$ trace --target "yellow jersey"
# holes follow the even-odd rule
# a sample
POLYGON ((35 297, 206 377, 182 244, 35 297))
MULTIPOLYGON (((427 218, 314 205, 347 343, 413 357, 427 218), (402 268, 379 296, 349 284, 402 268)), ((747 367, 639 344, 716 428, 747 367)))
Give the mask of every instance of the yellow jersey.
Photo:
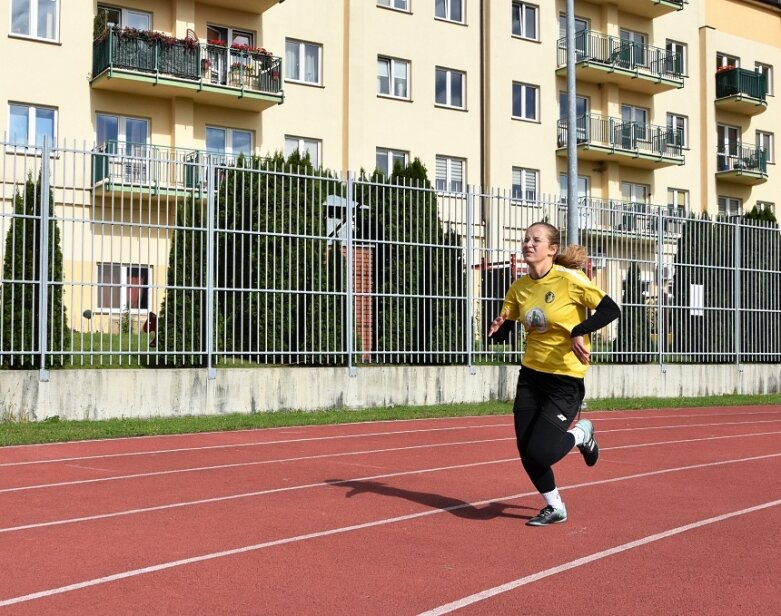
MULTIPOLYGON (((511 285, 505 297, 501 314, 506 318, 521 322, 526 332, 526 348, 521 364, 536 371, 584 378, 588 366, 581 364, 572 351, 570 335, 573 328, 586 319, 586 310, 596 308, 606 293, 591 282, 584 272, 555 265, 544 278, 534 279, 527 275, 520 278, 511 285)), ((585 345, 590 348, 590 337, 585 335, 585 345)))

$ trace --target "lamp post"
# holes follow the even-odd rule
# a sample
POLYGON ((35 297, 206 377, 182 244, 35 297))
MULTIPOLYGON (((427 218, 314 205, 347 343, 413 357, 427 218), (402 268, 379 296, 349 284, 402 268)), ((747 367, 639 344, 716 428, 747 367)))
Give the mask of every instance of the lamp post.
POLYGON ((576 79, 575 68, 576 60, 574 0, 567 0, 566 11, 566 21, 567 107, 567 244, 579 244, 578 194, 577 133, 577 110, 576 79))

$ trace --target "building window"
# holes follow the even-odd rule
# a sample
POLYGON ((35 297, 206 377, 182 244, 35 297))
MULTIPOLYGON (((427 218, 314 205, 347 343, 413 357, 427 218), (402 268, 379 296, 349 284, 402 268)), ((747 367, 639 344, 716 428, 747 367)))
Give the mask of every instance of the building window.
POLYGON ((538 40, 538 7, 529 3, 514 1, 512 4, 512 35, 531 40, 538 40))
POLYGON ((464 23, 464 0, 435 0, 435 18, 461 23, 464 23))
POLYGON ((131 311, 136 312, 149 310, 151 292, 150 285, 152 267, 145 265, 132 265, 113 263, 97 263, 97 300, 96 304, 99 311, 112 312, 131 311))
POLYGON ((56 124, 57 114, 56 109, 52 108, 12 103, 9 107, 9 132, 11 144, 18 146, 42 146, 45 137, 50 145, 54 145, 56 138, 56 124))
POLYGON ((140 30, 150 30, 152 21, 151 13, 129 9, 109 6, 98 4, 97 9, 98 14, 103 14, 106 19, 106 24, 108 27, 129 28, 140 30))
POLYGON ((775 205, 773 202, 761 201, 757 201, 756 206, 759 211, 768 211, 775 216, 775 205))
POLYGON ((440 191, 450 191, 459 192, 463 191, 464 185, 466 160, 464 159, 438 155, 436 158, 436 189, 440 191))
POLYGON ((627 52, 622 51, 620 55, 619 64, 627 64, 630 66, 647 66, 647 38, 645 34, 625 29, 620 29, 620 38, 622 42, 622 47, 627 48, 627 52))
POLYGON ((512 83, 512 118, 534 121, 538 120, 538 112, 539 88, 536 86, 515 82, 512 83))
POLYGON ((724 67, 731 67, 738 68, 740 65, 740 58, 719 52, 716 55, 716 69, 718 70, 724 67))
POLYGON ((46 40, 57 40, 59 36, 59 0, 11 0, 11 34, 46 40))
POLYGON ((376 5, 380 6, 404 11, 408 11, 409 7, 408 8, 409 3, 408 0, 378 0, 376 5))
POLYGON ((668 212, 671 216, 684 217, 689 208, 689 191, 687 190, 672 188, 668 188, 667 196, 668 212))
POLYGON ((679 146, 683 148, 688 148, 688 117, 668 112, 667 117, 667 129, 668 129, 666 142, 668 145, 679 146))
POLYGON ((539 172, 536 170, 518 167, 512 167, 512 199, 536 202, 537 199, 538 183, 539 172))
POLYGON ((232 162, 242 154, 246 157, 251 157, 253 152, 252 141, 252 133, 249 131, 229 128, 206 126, 206 148, 208 152, 218 154, 225 154, 225 159, 232 162))
POLYGON ((719 215, 728 217, 741 215, 743 211, 743 205, 741 199, 730 197, 718 196, 718 213, 719 215))
POLYGON ((435 96, 436 104, 446 106, 462 109, 465 107, 465 88, 466 74, 460 71, 441 68, 436 68, 435 77, 435 96))
POLYGON ((761 131, 756 131, 756 145, 764 150, 766 163, 775 163, 774 150, 774 137, 773 133, 761 131))
POLYGON ((285 138, 285 157, 287 158, 294 152, 298 151, 302 157, 308 153, 312 166, 319 169, 321 162, 321 151, 322 141, 314 139, 287 135, 285 138))
POLYGON ((409 72, 409 62, 402 60, 386 57, 378 57, 377 69, 378 81, 378 93, 381 95, 405 99, 409 98, 408 90, 409 72))
POLYGON ((317 85, 322 83, 321 77, 322 45, 295 40, 287 39, 285 45, 285 76, 287 80, 317 85))
MULTIPOLYGON (((589 177, 579 175, 577 179, 577 186, 578 200, 587 199, 590 195, 590 181, 589 177)), ((559 177, 560 203, 565 204, 567 203, 568 188, 568 175, 565 173, 561 173, 559 177)))
POLYGON ((638 142, 645 142, 648 138, 649 127, 648 122, 649 110, 644 108, 625 104, 621 106, 622 120, 620 134, 615 136, 619 141, 620 147, 624 149, 636 149, 638 146, 638 142))
POLYGON ((376 169, 388 178, 392 174, 396 166, 399 165, 404 169, 408 164, 408 152, 386 148, 376 148, 376 169))
POLYGON ((765 75, 766 85, 766 94, 773 95, 773 70, 771 65, 755 62, 755 70, 761 74, 765 75))
POLYGON ((668 40, 666 42, 667 59, 664 71, 684 75, 688 73, 687 45, 676 41, 668 40))
POLYGON ((636 204, 649 204, 650 187, 647 185, 628 182, 621 182, 621 189, 622 199, 624 202, 636 204))

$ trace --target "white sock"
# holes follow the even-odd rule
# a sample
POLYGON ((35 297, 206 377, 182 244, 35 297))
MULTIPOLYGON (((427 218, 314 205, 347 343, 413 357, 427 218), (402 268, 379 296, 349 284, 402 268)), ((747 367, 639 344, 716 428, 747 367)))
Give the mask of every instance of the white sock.
POLYGON ((585 440, 585 435, 586 437, 585 431, 576 424, 574 427, 567 431, 574 436, 575 442, 575 447, 583 444, 585 440))
POLYGON ((566 510, 565 506, 557 488, 551 491, 543 494, 542 495, 546 502, 546 504, 560 510, 566 510))

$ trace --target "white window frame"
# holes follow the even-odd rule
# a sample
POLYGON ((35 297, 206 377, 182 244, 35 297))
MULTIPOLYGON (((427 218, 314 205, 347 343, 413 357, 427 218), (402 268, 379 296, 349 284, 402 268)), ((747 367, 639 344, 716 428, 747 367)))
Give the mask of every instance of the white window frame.
POLYGON ((466 20, 465 9, 465 0, 435 0, 435 19, 440 20, 463 24, 466 20), (452 18, 452 12, 453 4, 457 4, 460 8, 461 16, 461 20, 452 18), (444 9, 444 14, 440 11, 440 7, 444 9))
POLYGON ((436 155, 436 190, 442 192, 463 192, 466 184, 466 159, 462 158, 442 155, 436 155))
POLYGON ((772 96, 773 94, 773 69, 772 65, 764 64, 766 63, 755 62, 755 70, 760 73, 764 75, 766 79, 766 94, 772 96))
POLYGON ((409 0, 377 0, 377 6, 394 10, 406 12, 409 12, 409 0))
POLYGON ((36 143, 37 125, 37 112, 42 110, 51 111, 53 114, 53 133, 50 137, 49 145, 53 146, 57 140, 58 112, 58 108, 44 105, 37 105, 19 102, 10 102, 8 106, 8 130, 9 140, 12 139, 12 122, 11 107, 27 108, 27 143, 15 143, 11 141, 11 145, 17 148, 30 148, 37 149, 42 146, 36 143))
POLYGON ((97 8, 98 13, 102 10, 106 11, 111 10, 118 12, 120 18, 118 23, 107 22, 107 26, 115 26, 120 28, 131 27, 129 24, 131 16, 145 17, 148 23, 145 28, 137 28, 139 29, 152 30, 152 13, 135 9, 129 9, 105 3, 98 3, 97 8))
POLYGON ((310 85, 322 85, 322 45, 317 43, 309 42, 291 38, 287 38, 285 42, 285 48, 286 60, 289 54, 289 46, 294 47, 298 60, 298 74, 293 74, 289 72, 294 70, 295 66, 292 62, 286 61, 285 76, 285 81, 310 85), (312 78, 306 74, 307 49, 316 51, 316 76, 312 78))
POLYGON ((285 158, 289 157, 292 152, 296 151, 300 152, 303 157, 308 151, 310 155, 310 160, 314 168, 319 168, 322 163, 322 141, 318 139, 292 135, 285 135, 285 158))
POLYGON ((650 185, 641 183, 621 181, 620 185, 622 200, 627 203, 648 205, 651 192, 651 188, 650 185))
POLYGON ((759 211, 768 210, 775 216, 775 210, 776 210, 774 202, 764 201, 757 201, 756 206, 759 211))
POLYGON ((387 177, 391 176, 395 167, 395 163, 400 159, 403 166, 406 167, 409 163, 409 152, 390 148, 376 147, 376 168, 387 177), (382 167, 379 163, 382 157, 384 160, 382 167))
POLYGON ((21 37, 44 41, 59 42, 60 38, 60 0, 45 0, 55 3, 54 10, 54 24, 52 24, 52 36, 40 36, 37 31, 38 29, 38 13, 39 3, 43 0, 12 0, 9 4, 9 35, 15 37, 21 37), (28 25, 27 32, 14 32, 14 7, 27 13, 28 21, 28 25), (26 11, 22 6, 26 3, 27 5, 26 11))
POLYGON ((735 68, 740 68, 740 57, 734 56, 720 52, 717 52, 716 57, 716 66, 717 70, 723 67, 731 66, 735 68))
POLYGON ((689 127, 688 117, 677 113, 667 113, 667 126, 668 130, 672 130, 676 129, 680 130, 681 138, 681 143, 677 143, 673 140, 670 139, 670 133, 668 133, 668 138, 667 143, 670 145, 680 145, 683 149, 688 149, 688 125, 689 127))
POLYGON ((209 150, 207 145, 207 152, 220 155, 224 153, 226 160, 235 161, 242 153, 247 157, 252 157, 254 150, 254 135, 251 130, 241 129, 237 129, 228 127, 213 125, 206 125, 205 129, 207 133, 210 131, 219 131, 223 132, 224 138, 223 140, 224 146, 222 150, 209 150), (233 144, 233 136, 238 133, 246 133, 249 137, 249 152, 234 151, 233 144))
POLYGON ((539 170, 515 166, 512 167, 511 191, 511 197, 513 202, 536 203, 538 199, 539 191, 539 180, 540 174, 539 170))
POLYGON ((631 66, 642 66, 644 67, 648 65, 648 36, 644 33, 637 31, 621 28, 619 32, 620 40, 624 43, 629 43, 633 45, 632 49, 631 66), (639 50, 639 55, 633 50, 639 50))
POLYGON ((435 105, 445 107, 460 109, 466 109, 466 72, 440 67, 435 67, 435 105), (460 95, 462 104, 458 105, 453 102, 455 91, 455 86, 453 85, 454 75, 460 76, 461 80, 460 95), (445 80, 445 88, 444 90, 445 98, 444 102, 439 100, 440 91, 438 91, 439 80, 440 74, 444 74, 445 80))
MULTIPOLYGON (((590 199, 590 179, 588 176, 578 175, 577 184, 578 199, 590 199)), ((567 173, 559 173, 559 195, 560 193, 559 203, 563 204, 567 204, 568 178, 567 173)))
POLYGON ((523 39, 539 41, 539 6, 520 0, 515 0, 512 2, 511 29, 512 36, 523 39), (527 31, 529 29, 528 14, 532 13, 533 24, 530 25, 533 31, 530 36, 527 31), (516 23, 518 27, 516 32, 516 23))
POLYGON ((688 75, 688 49, 687 44, 678 41, 667 39, 666 44, 666 51, 680 54, 681 58, 681 71, 682 75, 688 75))
POLYGON ((766 152, 766 162, 771 164, 775 163, 774 148, 774 134, 767 131, 756 130, 756 139, 755 143, 758 148, 763 147, 766 152))
POLYGON ((689 210, 689 190, 676 188, 672 187, 668 187, 668 191, 667 202, 670 215, 681 217, 684 217, 689 210))
POLYGON ((727 217, 738 216, 743 214, 743 200, 735 197, 721 196, 717 196, 718 208, 718 214, 727 217))
POLYGON ((410 100, 411 63, 407 60, 386 56, 379 55, 377 59, 378 96, 406 100, 410 100), (387 66, 388 92, 382 92, 380 77, 380 65, 387 66), (406 75, 403 79, 398 75, 397 69, 404 67, 406 71, 406 75), (396 94, 397 89, 396 85, 404 84, 404 91, 403 95, 396 94))
POLYGON ((95 304, 97 313, 106 314, 120 314, 128 311, 133 314, 147 314, 153 305, 153 280, 154 266, 146 264, 105 262, 98 262, 96 266, 96 289, 97 295, 95 304), (146 270, 146 284, 137 286, 146 291, 146 306, 129 307, 129 290, 133 286, 129 281, 132 270, 146 270), (110 296, 113 300, 113 291, 118 288, 119 292, 119 305, 114 307, 110 301, 108 306, 103 303, 103 291, 108 290, 110 296), (103 268, 110 268, 111 279, 105 282, 105 276, 102 276, 103 268), (119 274, 119 280, 114 279, 114 274, 119 274))
POLYGON ((539 122, 540 89, 537 85, 513 81, 512 86, 511 113, 511 118, 526 121, 539 122), (532 90, 535 94, 533 117, 529 117, 529 111, 527 108, 526 94, 527 90, 532 90), (521 107, 516 115, 515 103, 516 95, 516 89, 520 89, 520 99, 521 107))

